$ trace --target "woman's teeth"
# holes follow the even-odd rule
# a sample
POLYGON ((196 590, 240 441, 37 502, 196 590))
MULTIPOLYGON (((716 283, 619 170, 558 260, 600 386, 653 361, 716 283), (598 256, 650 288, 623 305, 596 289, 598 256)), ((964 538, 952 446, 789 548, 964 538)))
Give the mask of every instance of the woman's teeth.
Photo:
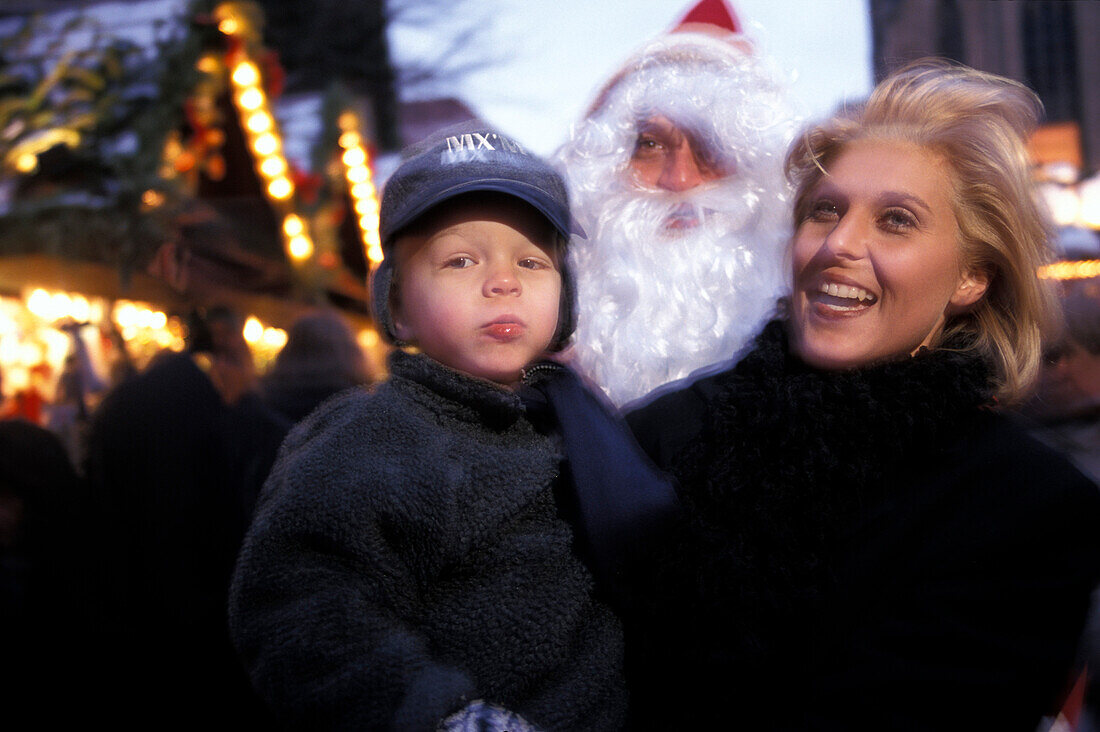
POLYGON ((863 304, 871 304, 876 300, 875 296, 861 288, 845 285, 833 283, 822 283, 819 288, 820 292, 827 295, 844 299, 849 299, 858 301, 863 304))

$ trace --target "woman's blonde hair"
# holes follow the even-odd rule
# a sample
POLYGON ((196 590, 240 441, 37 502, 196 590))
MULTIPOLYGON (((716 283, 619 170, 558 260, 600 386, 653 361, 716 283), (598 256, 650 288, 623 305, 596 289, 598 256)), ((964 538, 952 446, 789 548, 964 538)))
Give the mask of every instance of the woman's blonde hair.
POLYGON ((1015 81, 941 60, 920 60, 890 75, 875 88, 866 103, 807 129, 792 145, 786 160, 786 174, 796 189, 794 213, 796 229, 804 215, 808 195, 848 143, 858 140, 883 139, 911 143, 939 154, 948 163, 954 187, 952 197, 963 266, 986 274, 990 282, 983 298, 964 313, 950 317, 934 347, 949 341, 979 352, 993 367, 997 397, 1002 405, 1020 400, 1037 377, 1042 357, 1041 336, 1057 317, 1057 302, 1051 289, 1037 277, 1037 268, 1051 259, 1052 224, 1032 180, 1025 141, 1042 115, 1042 104, 1034 93, 1015 81))

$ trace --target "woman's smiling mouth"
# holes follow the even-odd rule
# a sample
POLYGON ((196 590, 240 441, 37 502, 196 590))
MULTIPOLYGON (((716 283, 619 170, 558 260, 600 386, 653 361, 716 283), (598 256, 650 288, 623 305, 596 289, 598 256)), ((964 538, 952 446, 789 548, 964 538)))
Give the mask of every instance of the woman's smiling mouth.
POLYGON ((877 297, 866 290, 859 287, 836 283, 822 282, 819 286, 817 292, 809 294, 811 301, 817 305, 832 312, 855 312, 864 310, 877 303, 877 297))

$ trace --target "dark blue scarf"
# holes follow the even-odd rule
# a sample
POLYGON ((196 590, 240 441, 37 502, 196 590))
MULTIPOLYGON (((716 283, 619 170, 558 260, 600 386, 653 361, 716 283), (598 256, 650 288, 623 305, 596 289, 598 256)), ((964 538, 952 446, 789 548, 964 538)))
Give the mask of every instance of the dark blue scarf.
POLYGON ((562 438, 565 458, 557 495, 560 509, 574 527, 577 548, 596 578, 600 589, 614 605, 624 583, 650 556, 650 549, 660 545, 660 538, 679 514, 679 505, 671 480, 654 466, 635 441, 625 423, 588 390, 574 372, 556 363, 542 362, 531 368, 519 393, 533 423, 541 429, 556 431, 562 438))

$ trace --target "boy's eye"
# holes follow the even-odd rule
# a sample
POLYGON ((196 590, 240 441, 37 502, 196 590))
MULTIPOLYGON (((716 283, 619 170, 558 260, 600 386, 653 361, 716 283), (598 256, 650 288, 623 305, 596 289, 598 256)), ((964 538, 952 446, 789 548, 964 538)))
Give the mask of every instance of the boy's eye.
POLYGON ((519 266, 525 268, 536 270, 549 268, 550 264, 542 260, 534 258, 526 258, 519 261, 519 266))
POLYGON ((465 256, 456 256, 449 259, 445 262, 445 267, 460 269, 469 267, 476 263, 472 258, 465 256))

